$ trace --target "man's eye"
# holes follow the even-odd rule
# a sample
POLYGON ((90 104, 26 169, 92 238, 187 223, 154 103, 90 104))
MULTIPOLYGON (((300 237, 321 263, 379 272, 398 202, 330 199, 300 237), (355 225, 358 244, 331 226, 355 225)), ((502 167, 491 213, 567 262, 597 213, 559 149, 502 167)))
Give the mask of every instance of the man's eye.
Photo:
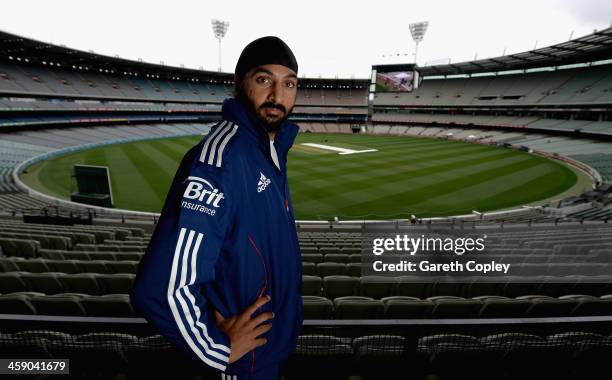
POLYGON ((257 80, 258 83, 263 83, 269 79, 265 77, 258 77, 257 80))
POLYGON ((287 82, 287 87, 291 88, 295 87, 295 83, 291 82, 287 82))

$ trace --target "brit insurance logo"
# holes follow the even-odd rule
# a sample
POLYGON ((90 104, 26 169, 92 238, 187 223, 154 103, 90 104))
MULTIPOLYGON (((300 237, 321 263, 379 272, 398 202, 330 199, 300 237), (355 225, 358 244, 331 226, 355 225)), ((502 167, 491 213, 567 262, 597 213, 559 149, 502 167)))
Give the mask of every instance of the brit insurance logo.
POLYGON ((271 180, 267 178, 264 174, 260 172, 260 176, 257 187, 257 191, 260 192, 264 191, 266 188, 271 182, 271 180))
POLYGON ((194 176, 190 176, 186 179, 190 181, 184 192, 181 207, 194 210, 211 215, 215 215, 216 211, 215 208, 219 208, 224 197, 224 193, 210 184, 210 182, 203 178, 194 176))

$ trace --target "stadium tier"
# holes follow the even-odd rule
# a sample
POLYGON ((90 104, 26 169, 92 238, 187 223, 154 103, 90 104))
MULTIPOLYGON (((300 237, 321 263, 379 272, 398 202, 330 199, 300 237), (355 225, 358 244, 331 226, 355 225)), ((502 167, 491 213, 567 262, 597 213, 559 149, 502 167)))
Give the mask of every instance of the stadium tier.
POLYGON ((581 68, 555 69, 499 75, 480 76, 467 78, 424 79, 422 86, 412 92, 399 94, 387 93, 376 94, 375 105, 428 106, 480 106, 512 106, 516 107, 531 106, 608 105, 612 102, 612 67, 609 63, 598 66, 586 66, 581 68))
MULTIPOLYGON (((104 74, 79 72, 72 69, 42 68, 11 64, 0 64, 0 93, 10 94, 11 98, 3 99, 0 103, 0 110, 37 111, 167 111, 196 112, 219 111, 218 105, 227 97, 232 95, 232 83, 226 79, 219 83, 217 79, 201 79, 189 79, 168 81, 150 78, 133 78, 122 76, 104 74), (108 102, 101 104, 101 99, 108 102)), ((310 106, 319 107, 318 112, 324 106, 356 107, 355 111, 363 113, 363 108, 367 106, 367 95, 362 83, 345 88, 336 85, 334 90, 322 85, 304 86, 299 93, 296 103, 297 108, 308 111, 310 106)))
MULTIPOLYGON (((330 379, 356 378, 365 379, 380 379, 380 374, 409 373, 412 379, 428 377, 486 379, 494 375, 507 378, 536 379, 543 378, 568 379, 586 376, 597 378, 610 353, 610 331, 594 332, 593 328, 574 331, 552 332, 541 324, 526 327, 523 332, 512 331, 512 327, 504 326, 504 332, 499 332, 499 326, 477 330, 468 334, 449 331, 437 334, 428 326, 420 326, 418 332, 413 328, 402 326, 379 327, 359 326, 362 334, 356 333, 356 326, 339 326, 332 329, 306 326, 308 333, 299 337, 296 353, 284 367, 284 375, 292 379, 309 379, 315 376, 330 379)), ((162 336, 149 333, 141 335, 127 333, 100 331, 85 333, 71 333, 47 329, 0 334, 0 353, 4 358, 33 357, 49 359, 71 357, 70 369, 72 376, 88 377, 93 373, 100 377, 112 377, 121 374, 130 378, 151 377, 169 377, 181 379, 201 378, 203 370, 180 356, 162 336)), ((112 328, 112 324, 105 324, 105 328, 112 328)))
MULTIPOLYGON (((128 102, 142 102, 153 101, 164 104, 145 104, 145 109, 152 110, 156 107, 161 109, 173 107, 180 110, 196 109, 202 110, 201 104, 209 103, 219 104, 227 97, 232 96, 233 82, 217 83, 202 83, 188 80, 178 81, 170 81, 155 79, 130 78, 105 74, 77 72, 70 68, 64 69, 39 68, 20 65, 0 64, 0 92, 16 97, 20 95, 28 97, 36 96, 45 97, 121 100, 128 102)), ((338 88, 332 89, 303 87, 297 97, 296 106, 367 106, 367 95, 365 88, 338 88)), ((42 100, 33 101, 29 100, 9 99, 2 102, 3 109, 23 108, 49 110, 87 110, 93 108, 97 110, 109 109, 104 105, 98 107, 85 104, 50 104, 42 100)), ((134 108, 134 106, 118 105, 115 110, 134 108)))
MULTIPOLYGON (((435 277, 425 279, 407 276, 362 276, 362 237, 360 232, 300 232, 305 312, 309 319, 432 318, 511 317, 549 317, 595 315, 608 315, 612 310, 612 284, 610 280, 612 249, 612 228, 600 226, 566 225, 563 229, 552 227, 497 229, 488 230, 490 252, 486 257, 501 263, 512 263, 517 271, 526 274, 538 274, 537 278, 525 283, 518 276, 501 280, 473 276, 467 281, 448 281, 435 277), (588 272, 595 281, 579 274, 588 272), (556 279, 560 274, 566 277, 562 283, 556 279)), ((3 256, 0 260, 0 304, 5 313, 25 314, 99 316, 135 316, 127 298, 138 266, 151 236, 140 228, 92 226, 61 226, 3 221, 0 242, 3 256), (108 308, 100 308, 106 301, 108 308)))
MULTIPOLYGON (((571 268, 582 265, 588 255, 598 269, 590 279, 579 275, 569 275, 562 283, 546 275, 539 281, 524 282, 517 278, 498 281, 476 277, 466 282, 452 282, 399 277, 361 276, 361 232, 299 232, 303 263, 303 301, 306 320, 294 354, 284 367, 284 375, 292 379, 306 379, 326 371, 327 379, 343 379, 354 375, 364 379, 377 379, 381 364, 388 371, 406 372, 401 363, 410 359, 409 373, 416 378, 435 376, 483 378, 499 372, 510 378, 529 378, 543 373, 541 366, 527 367, 528 358, 538 364, 561 361, 555 368, 556 379, 601 371, 601 359, 610 353, 612 333, 598 318, 609 318, 612 312, 612 287, 609 264, 612 247, 610 227, 578 225, 564 225, 562 235, 557 227, 517 228, 509 232, 494 229, 488 232, 494 239, 493 251, 499 261, 529 266, 538 273, 545 273, 554 255, 571 268), (449 363, 473 361, 474 367, 459 367, 460 377, 447 373, 449 363), (325 369, 331 359, 335 364, 333 370, 325 369)), ((172 377, 191 378, 206 371, 203 367, 185 361, 162 336, 156 335, 133 310, 128 296, 138 264, 150 236, 141 228, 84 225, 62 226, 3 221, 2 229, 8 237, 0 237, 3 257, 0 261, 0 306, 3 328, 0 337, 0 354, 5 358, 37 357, 48 358, 70 357, 72 376, 160 375, 172 368, 172 377), (81 318, 67 323, 61 323, 64 318, 81 318), (154 358, 155 365, 142 365, 154 358), (177 363, 183 363, 180 372, 176 370, 177 363)))

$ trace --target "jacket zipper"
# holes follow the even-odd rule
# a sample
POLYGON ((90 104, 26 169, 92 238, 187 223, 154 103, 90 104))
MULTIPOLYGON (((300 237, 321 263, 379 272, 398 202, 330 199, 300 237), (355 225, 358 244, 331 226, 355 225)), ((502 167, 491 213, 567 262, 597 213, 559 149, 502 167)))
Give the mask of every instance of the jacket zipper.
MULTIPOLYGON (((267 156, 266 160, 270 163, 273 168, 273 170, 277 179, 280 179, 282 189, 281 192, 281 201, 283 205, 286 215, 288 218, 289 205, 288 207, 287 188, 286 184, 287 180, 286 175, 286 170, 279 169, 274 162, 271 156, 271 149, 269 146, 265 155, 267 156)), ((284 158, 279 155, 279 165, 282 168, 281 160, 284 158)))

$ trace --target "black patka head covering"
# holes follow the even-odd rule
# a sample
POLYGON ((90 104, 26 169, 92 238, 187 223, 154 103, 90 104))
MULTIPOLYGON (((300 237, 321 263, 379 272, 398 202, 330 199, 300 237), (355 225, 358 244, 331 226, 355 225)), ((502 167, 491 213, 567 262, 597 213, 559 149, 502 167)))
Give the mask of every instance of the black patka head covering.
POLYGON ((253 41, 246 46, 239 57, 235 70, 235 74, 238 81, 242 79, 247 72, 253 68, 261 65, 272 64, 279 64, 287 67, 293 70, 297 76, 298 70, 298 65, 295 56, 287 44, 279 38, 275 36, 265 36, 253 41))

